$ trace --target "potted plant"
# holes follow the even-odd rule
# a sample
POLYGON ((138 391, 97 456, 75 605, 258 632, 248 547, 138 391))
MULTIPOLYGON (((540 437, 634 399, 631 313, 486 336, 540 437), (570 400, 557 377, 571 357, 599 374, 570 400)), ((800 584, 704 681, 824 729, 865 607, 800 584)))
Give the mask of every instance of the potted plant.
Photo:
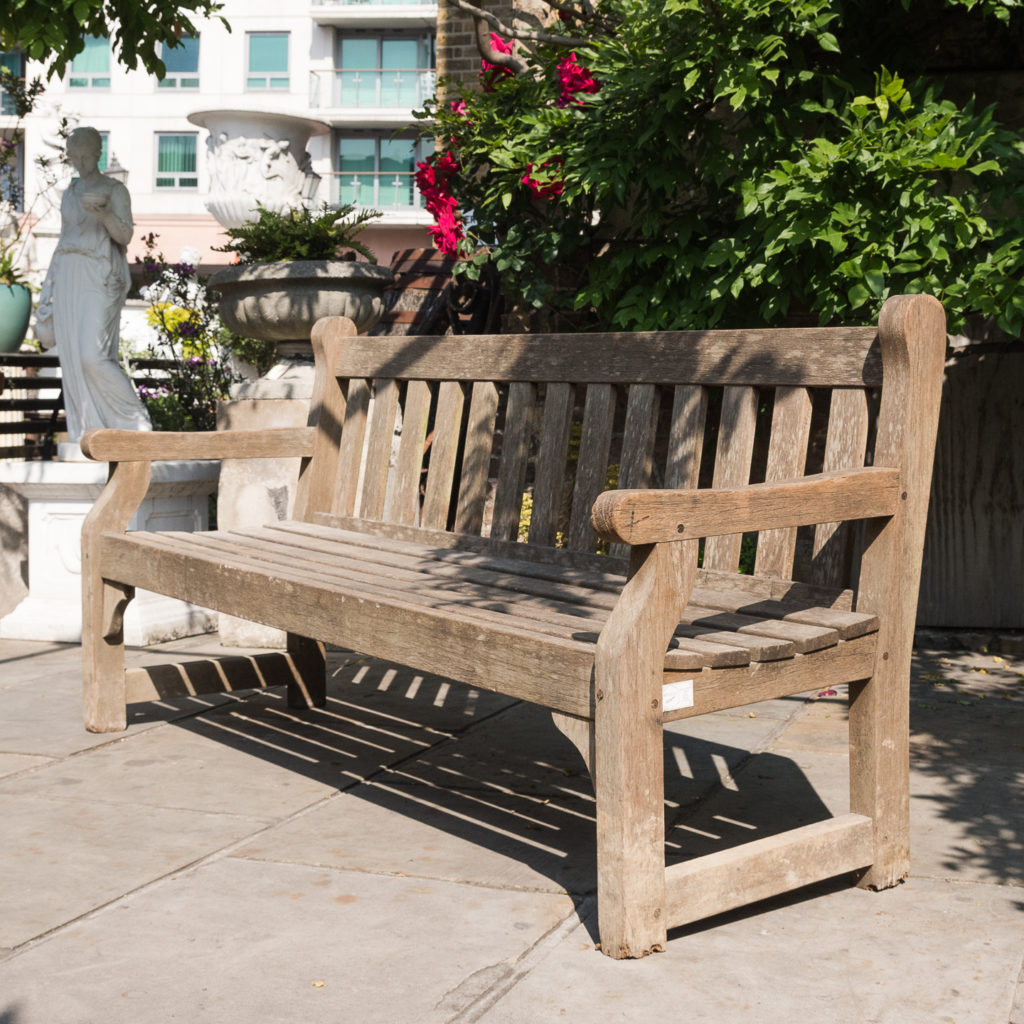
POLYGON ((220 294, 220 316, 226 327, 242 336, 283 343, 309 340, 314 323, 324 316, 345 315, 354 321, 360 333, 365 333, 378 321, 383 310, 383 290, 393 282, 393 272, 377 265, 374 256, 357 238, 367 223, 380 216, 376 211, 357 211, 350 204, 334 210, 325 204, 317 211, 302 208, 276 212, 260 206, 258 219, 225 230, 231 241, 218 251, 236 253, 238 264, 212 274, 208 285, 220 294))
POLYGON ((17 352, 26 336, 32 308, 31 291, 22 269, 31 215, 21 209, 23 192, 18 167, 19 148, 24 136, 22 119, 32 108, 42 86, 38 79, 30 84, 15 77, 9 68, 0 66, 0 92, 11 101, 16 117, 14 128, 0 135, 0 181, 3 185, 3 199, 0 203, 0 352, 17 352))

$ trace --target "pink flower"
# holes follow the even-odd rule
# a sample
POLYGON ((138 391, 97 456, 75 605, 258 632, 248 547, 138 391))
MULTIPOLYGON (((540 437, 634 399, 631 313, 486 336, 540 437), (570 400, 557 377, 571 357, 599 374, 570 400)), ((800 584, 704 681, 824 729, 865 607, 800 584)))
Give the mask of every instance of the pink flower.
MULTIPOLYGON (((512 68, 496 65, 482 58, 480 78, 484 92, 493 92, 496 82, 504 75, 513 75, 512 68)), ((513 53, 513 41, 506 41, 492 31, 490 38, 493 49, 500 53, 513 53)))
POLYGON ((557 65, 560 84, 560 92, 557 106, 563 108, 571 104, 583 106, 583 100, 574 98, 575 93, 587 93, 592 94, 599 91, 600 86, 590 74, 589 70, 577 62, 576 54, 573 52, 557 65))
POLYGON ((465 116, 466 112, 466 104, 464 100, 460 99, 461 100, 453 100, 450 105, 452 112, 459 116, 465 116))

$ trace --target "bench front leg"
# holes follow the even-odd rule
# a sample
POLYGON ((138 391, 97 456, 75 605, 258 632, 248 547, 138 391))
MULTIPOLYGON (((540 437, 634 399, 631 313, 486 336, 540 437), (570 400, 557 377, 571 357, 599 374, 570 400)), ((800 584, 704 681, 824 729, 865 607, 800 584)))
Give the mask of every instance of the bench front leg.
POLYGON ((631 577, 598 640, 595 664, 595 736, 593 772, 597 820, 598 916, 602 952, 614 958, 639 957, 664 949, 667 938, 665 895, 663 734, 661 694, 665 652, 694 586, 697 568, 697 541, 686 541, 634 548, 631 577))
POLYGON ((93 732, 123 731, 126 727, 125 668, 123 620, 125 608, 135 590, 104 577, 100 559, 99 544, 103 532, 124 532, 147 492, 150 481, 150 463, 146 462, 111 463, 108 484, 84 521, 81 537, 82 551, 82 633, 83 711, 85 728, 93 732))

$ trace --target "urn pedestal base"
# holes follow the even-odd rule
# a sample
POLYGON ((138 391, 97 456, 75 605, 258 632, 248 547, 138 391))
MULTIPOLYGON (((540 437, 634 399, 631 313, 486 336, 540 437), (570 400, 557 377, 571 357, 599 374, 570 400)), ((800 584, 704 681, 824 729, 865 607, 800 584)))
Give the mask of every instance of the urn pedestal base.
MULTIPOLYGON (((107 481, 107 464, 91 462, 4 462, 0 464, 0 487, 27 501, 27 535, 18 546, 5 546, 2 555, 6 576, 18 576, 20 563, 28 559, 28 594, 0 622, 0 638, 73 643, 81 642, 81 564, 80 539, 83 521, 107 481)), ((208 499, 217 486, 218 462, 189 462, 154 463, 152 487, 128 529, 200 531, 208 527, 208 499)), ((130 646, 143 646, 216 630, 217 616, 213 611, 140 590, 125 614, 125 642, 130 646)))

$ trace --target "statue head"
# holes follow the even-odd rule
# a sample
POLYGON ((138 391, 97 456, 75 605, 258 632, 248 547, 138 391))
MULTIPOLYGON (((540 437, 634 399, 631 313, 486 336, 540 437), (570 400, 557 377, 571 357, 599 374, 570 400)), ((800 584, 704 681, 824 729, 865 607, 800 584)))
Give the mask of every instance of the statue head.
POLYGON ((98 161, 102 152, 102 139, 99 132, 94 128, 85 126, 74 129, 68 136, 67 147, 68 152, 73 148, 94 158, 98 161))

